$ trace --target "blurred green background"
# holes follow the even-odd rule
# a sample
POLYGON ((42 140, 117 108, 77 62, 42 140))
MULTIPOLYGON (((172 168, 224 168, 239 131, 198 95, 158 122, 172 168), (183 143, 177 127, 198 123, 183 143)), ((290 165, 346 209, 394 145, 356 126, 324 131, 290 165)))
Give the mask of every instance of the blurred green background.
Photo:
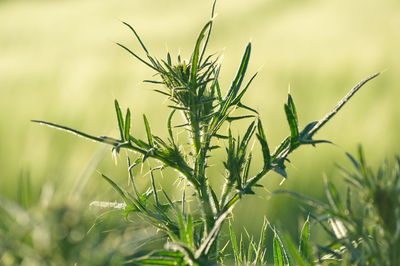
MULTIPOLYGON (((116 199, 116 194, 100 179, 96 170, 106 173, 122 182, 126 182, 125 163, 122 159, 115 165, 108 147, 32 123, 29 119, 40 119, 62 124, 96 135, 118 135, 112 101, 117 98, 123 107, 133 109, 134 116, 133 125, 135 135, 144 136, 141 114, 146 112, 155 134, 164 135, 167 113, 167 103, 161 95, 153 92, 154 86, 141 82, 152 77, 152 72, 113 43, 120 42, 139 52, 140 47, 126 27, 119 20, 126 21, 135 27, 153 55, 163 57, 167 51, 188 58, 200 29, 209 18, 211 1, 179 0, 148 1, 126 0, 114 1, 96 0, 34 1, 2 0, 0 4, 0 191, 1 196, 15 199, 20 175, 31 176, 33 190, 39 190, 42 185, 49 182, 60 188, 57 193, 60 200, 77 193, 88 201, 116 199)), ((248 73, 260 72, 245 99, 245 103, 259 110, 265 125, 270 145, 277 145, 288 133, 283 107, 289 85, 296 103, 301 125, 322 118, 351 87, 372 73, 384 71, 382 75, 370 83, 316 136, 333 141, 336 145, 303 148, 292 156, 292 166, 288 168, 289 178, 280 188, 291 189, 310 196, 322 196, 322 175, 341 180, 336 173, 335 163, 347 163, 344 151, 354 152, 358 143, 363 145, 370 162, 375 165, 399 151, 400 109, 397 104, 400 94, 398 78, 400 71, 400 2, 396 0, 378 1, 374 0, 334 1, 308 0, 293 1, 283 0, 220 0, 217 5, 217 15, 209 49, 210 53, 223 53, 222 83, 224 90, 228 87, 234 75, 247 42, 252 41, 253 51, 248 73)), ((236 211, 237 228, 261 224, 264 214, 274 222, 284 224, 287 230, 297 230, 297 220, 303 215, 296 203, 284 196, 273 196, 267 191, 260 191, 260 196, 244 200, 236 211)), ((264 182, 269 191, 276 189, 282 178, 272 174, 264 182)), ((215 165, 214 173, 221 174, 220 163, 215 165)), ((217 175, 213 179, 223 178, 217 175)))

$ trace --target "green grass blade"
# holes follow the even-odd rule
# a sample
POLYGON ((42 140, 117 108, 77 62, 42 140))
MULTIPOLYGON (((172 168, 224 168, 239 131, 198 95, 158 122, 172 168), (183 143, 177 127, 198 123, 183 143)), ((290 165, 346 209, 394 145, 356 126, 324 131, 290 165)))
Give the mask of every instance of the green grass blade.
POLYGON ((293 264, 288 255, 288 253, 282 240, 280 236, 279 237, 279 232, 275 229, 274 228, 273 248, 274 260, 274 264, 277 265, 281 266, 285 265, 293 265, 293 264))
POLYGON ((281 266, 285 266, 285 260, 284 256, 283 246, 279 238, 275 232, 275 234, 273 240, 273 249, 274 265, 281 266))
POLYGON ((120 133, 121 139, 123 141, 125 140, 124 123, 122 113, 119 104, 117 100, 114 101, 115 106, 115 110, 116 112, 118 125, 120 133))
POLYGON ((295 262, 296 264, 294 265, 305 266, 314 265, 314 263, 313 262, 307 263, 304 259, 299 251, 289 236, 285 236, 285 242, 287 249, 290 254, 292 258, 295 262))
POLYGON ((259 241, 256 252, 255 264, 258 265, 262 265, 260 264, 264 263, 264 258, 266 249, 265 248, 265 242, 266 238, 267 230, 269 226, 268 220, 264 217, 264 219, 262 227, 259 241))

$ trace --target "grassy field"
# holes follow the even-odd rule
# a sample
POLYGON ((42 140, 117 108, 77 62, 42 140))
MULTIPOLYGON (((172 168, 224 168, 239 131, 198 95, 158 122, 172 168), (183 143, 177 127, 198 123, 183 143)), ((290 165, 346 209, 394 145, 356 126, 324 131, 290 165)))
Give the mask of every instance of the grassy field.
MULTIPOLYGON (((95 134, 108 135, 118 133, 113 112, 113 101, 116 97, 123 106, 132 108, 134 134, 144 136, 143 123, 134 123, 146 112, 156 134, 164 131, 167 114, 165 100, 152 91, 153 86, 141 82, 154 74, 113 43, 117 41, 139 51, 139 46, 119 20, 126 21, 136 28, 154 55, 163 55, 165 51, 189 57, 199 30, 209 17, 211 2, 188 0, 110 1, 78 0, 62 1, 21 1, 0 1, 0 196, 15 198, 20 175, 30 175, 36 190, 46 181, 63 188, 59 200, 79 190, 89 200, 110 199, 110 189, 98 177, 97 170, 125 178, 124 161, 115 166, 109 152, 99 145, 30 123, 30 119, 41 119, 63 124, 95 134)), ((398 135, 400 111, 397 100, 400 96, 398 77, 400 70, 399 51, 400 3, 394 0, 378 1, 313 1, 231 0, 218 2, 216 22, 210 45, 210 51, 224 54, 222 74, 223 89, 228 88, 247 42, 251 40, 254 48, 249 70, 259 74, 245 100, 258 108, 273 146, 288 132, 284 117, 283 105, 289 86, 296 101, 301 122, 320 119, 358 81, 375 72, 385 71, 380 77, 366 86, 352 101, 318 136, 338 144, 305 149, 292 157, 293 167, 289 167, 289 179, 281 186, 311 195, 320 195, 323 173, 333 176, 335 162, 344 162, 344 151, 354 151, 358 143, 363 144, 372 164, 399 151, 398 135)), ((276 206, 289 203, 287 210, 297 210, 296 206, 279 196, 266 201, 271 195, 265 191, 265 197, 242 202, 236 212, 241 225, 261 224, 263 215, 279 220, 296 217, 276 206), (255 215, 253 209, 245 206, 259 204, 264 211, 255 215)), ((264 182, 271 191, 282 181, 276 174, 264 182)))

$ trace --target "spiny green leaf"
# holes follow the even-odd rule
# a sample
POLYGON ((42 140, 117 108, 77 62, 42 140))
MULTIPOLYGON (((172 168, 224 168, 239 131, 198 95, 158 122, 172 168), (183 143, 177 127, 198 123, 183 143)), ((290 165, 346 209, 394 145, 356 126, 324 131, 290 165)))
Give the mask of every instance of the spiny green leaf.
POLYGON ((253 134, 255 130, 255 121, 253 121, 249 126, 246 132, 240 145, 240 150, 243 154, 244 153, 253 134))
POLYGON ((290 144, 290 137, 288 137, 284 139, 279 145, 276 149, 273 154, 274 159, 275 158, 281 154, 290 144))
POLYGON ((163 258, 159 259, 158 259, 146 258, 148 259, 143 259, 133 260, 131 261, 138 265, 181 265, 179 261, 173 260, 167 260, 163 258))
POLYGON ((127 195, 122 188, 121 188, 111 179, 105 175, 103 174, 100 175, 113 187, 113 188, 122 198, 127 205, 133 205, 133 204, 132 200, 129 199, 127 195))
POLYGON ((115 106, 115 110, 116 112, 118 125, 120 133, 121 139, 122 140, 124 141, 125 139, 124 126, 125 128, 122 113, 118 102, 116 99, 114 102, 115 106))
POLYGON ((119 46, 125 50, 137 59, 149 67, 158 72, 159 72, 159 69, 158 69, 150 64, 140 57, 135 53, 128 48, 124 45, 119 43, 115 43, 119 46))
POLYGON ((195 249, 194 238, 194 228, 192 216, 189 214, 188 213, 187 222, 187 227, 186 231, 187 237, 188 246, 193 250, 195 249))
POLYGON ((291 133, 291 143, 295 143, 296 142, 299 135, 298 128, 297 120, 296 120, 295 116, 289 106, 290 105, 285 104, 284 107, 286 115, 286 116, 289 126, 291 133))
POLYGON ((240 262, 240 254, 239 247, 238 247, 236 235, 232 226, 230 222, 229 223, 229 227, 230 237, 232 248, 234 253, 235 259, 237 263, 240 262))
POLYGON ((257 246, 256 255, 255 261, 254 261, 256 265, 261 265, 263 262, 266 250, 265 246, 265 242, 267 231, 269 225, 268 220, 264 217, 263 225, 262 225, 260 237, 259 242, 257 246))
POLYGON ((168 65, 172 66, 172 61, 170 53, 168 51, 167 56, 167 61, 168 65))
POLYGON ((146 53, 147 54, 149 53, 147 49, 142 41, 136 31, 132 26, 127 23, 122 21, 123 24, 125 25, 132 31, 139 42, 143 49, 146 53))
POLYGON ((232 101, 232 105, 234 105, 239 104, 244 95, 247 91, 250 85, 254 79, 257 75, 259 73, 255 73, 250 79, 247 84, 237 97, 232 101))
POLYGON ((274 261, 274 265, 280 266, 284 266, 288 263, 286 262, 287 260, 286 255, 285 253, 283 244, 280 239, 276 232, 275 232, 273 240, 273 247, 274 261))
POLYGON ((272 166, 272 170, 279 174, 285 178, 287 178, 286 167, 284 163, 285 159, 286 158, 278 158, 280 159, 275 160, 273 164, 270 166, 272 166))
POLYGON ((220 139, 228 139, 229 137, 224 135, 216 134, 214 136, 220 139))
POLYGON ((271 161, 271 157, 269 148, 264 130, 260 119, 258 119, 258 124, 257 126, 258 132, 256 135, 256 136, 260 143, 262 150, 264 162, 264 167, 268 169, 270 168, 271 161))
POLYGON ((302 257, 303 258, 309 263, 313 263, 314 260, 311 247, 310 240, 310 222, 309 218, 311 218, 308 216, 306 221, 304 223, 301 231, 300 240, 299 250, 302 257))
POLYGON ((311 122, 305 126, 303 130, 300 132, 299 137, 299 138, 304 139, 310 139, 309 133, 314 127, 318 122, 319 121, 314 121, 312 122, 311 122))
POLYGON ((244 185, 247 181, 249 174, 250 167, 252 159, 252 153, 250 152, 246 159, 245 164, 243 170, 243 183, 244 185))
POLYGON ((153 138, 151 132, 150 126, 148 121, 146 115, 143 114, 143 117, 146 131, 148 142, 151 147, 154 147, 154 143, 153 138))
POLYGON ((190 80, 191 84, 195 84, 196 83, 196 79, 198 68, 200 48, 201 43, 207 30, 212 25, 212 21, 209 21, 203 28, 198 37, 193 53, 191 63, 191 76, 190 80))
MULTIPOLYGON (((160 84, 160 85, 165 83, 161 81, 149 80, 143 80, 143 82, 148 83, 156 84, 160 84)), ((156 89, 155 91, 157 91, 156 89)))
POLYGON ((240 88, 242 82, 244 78, 247 68, 250 57, 251 51, 251 43, 249 43, 246 48, 243 56, 242 59, 240 66, 238 70, 235 78, 228 93, 229 96, 232 95, 232 99, 236 96, 240 88))
POLYGON ((314 263, 313 262, 309 263, 309 264, 305 262, 302 256, 289 236, 286 235, 284 238, 285 240, 285 242, 288 252, 296 263, 295 265, 304 266, 314 265, 314 263))
POLYGON ((296 108, 292 97, 289 93, 288 96, 287 104, 293 115, 296 122, 297 124, 298 122, 298 120, 296 108))
POLYGON ((157 191, 155 184, 153 172, 154 171, 150 170, 151 182, 152 189, 156 205, 159 206, 160 204, 157 191))
POLYGON ((172 129, 172 119, 174 114, 176 110, 174 108, 170 114, 167 121, 167 125, 169 136, 173 145, 175 145, 175 142, 172 129))
POLYGON ((129 107, 127 110, 125 121, 125 140, 129 140, 130 139, 130 135, 131 119, 131 113, 129 107))
POLYGON ((209 186, 209 191, 211 195, 212 200, 213 200, 214 205, 216 209, 217 214, 220 210, 219 202, 217 196, 215 192, 212 188, 213 187, 209 186))
POLYGON ((163 91, 156 89, 154 91, 166 96, 169 98, 171 97, 171 95, 163 91))
POLYGON ((258 115, 258 111, 252 108, 249 108, 251 107, 245 105, 240 102, 236 105, 239 107, 245 109, 254 113, 258 115))
POLYGON ((230 122, 243 119, 248 118, 252 118, 255 116, 253 115, 245 115, 243 116, 226 117, 228 118, 226 120, 229 122, 230 122))
POLYGON ((326 189, 326 193, 330 204, 334 210, 339 212, 342 214, 346 213, 344 208, 343 203, 340 198, 339 194, 335 186, 331 182, 327 181, 325 183, 326 189))
MULTIPOLYGON (((213 24, 211 23, 211 25, 210 25, 206 39, 202 48, 202 51, 200 55, 199 63, 201 63, 202 60, 207 47, 210 36, 211 35, 212 27, 213 24)), ((216 2, 218 1, 214 0, 212 7, 211 14, 211 22, 214 18, 216 2)), ((207 59, 204 61, 207 62, 207 59)))

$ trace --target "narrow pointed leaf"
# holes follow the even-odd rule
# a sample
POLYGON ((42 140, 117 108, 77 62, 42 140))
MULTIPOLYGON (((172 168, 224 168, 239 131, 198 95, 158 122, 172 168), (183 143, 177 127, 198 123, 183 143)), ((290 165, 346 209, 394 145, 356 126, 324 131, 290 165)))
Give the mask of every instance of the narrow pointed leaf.
POLYGON ((275 232, 273 240, 273 249, 274 265, 280 266, 284 266, 288 264, 288 261, 285 249, 281 240, 276 232, 275 232))
POLYGON ((237 104, 237 106, 242 108, 252 112, 256 114, 258 114, 258 111, 250 107, 245 105, 240 102, 237 104))
POLYGON ((125 140, 129 140, 130 138, 131 119, 131 113, 129 107, 127 110, 125 121, 125 140))
POLYGON ((284 106, 285 111, 291 134, 291 141, 292 143, 296 142, 299 134, 298 129, 297 121, 295 117, 295 116, 290 108, 286 103, 284 106))
POLYGON ((309 215, 304 223, 301 231, 300 240, 299 250, 302 257, 302 258, 306 259, 307 262, 312 263, 314 260, 311 247, 310 238, 310 224, 309 215))
POLYGON ((58 129, 85 138, 89 139, 93 141, 99 142, 115 146, 119 145, 121 142, 118 140, 113 138, 102 136, 99 137, 91 135, 71 128, 53 123, 39 120, 31 120, 32 122, 41 124, 58 129))
POLYGON ((239 104, 244 95, 247 91, 250 85, 254 79, 257 75, 259 73, 255 73, 250 79, 247 84, 237 97, 233 100, 232 105, 234 105, 239 104))
POLYGON ((115 110, 116 112, 118 125, 120 133, 121 139, 122 140, 124 141, 125 139, 124 127, 124 123, 122 113, 119 104, 117 100, 114 101, 115 106, 115 110))
POLYGON ((250 57, 251 51, 251 43, 249 43, 246 48, 243 56, 242 59, 240 66, 238 70, 235 78, 228 93, 228 97, 232 95, 232 99, 236 96, 240 88, 242 82, 244 78, 247 68, 250 57))
POLYGON ((230 122, 243 119, 249 118, 253 118, 255 116, 253 115, 245 115, 243 116, 226 117, 228 118, 226 120, 229 122, 230 122))
POLYGON ((173 145, 175 145, 175 142, 172 129, 172 119, 174 114, 176 110, 174 109, 170 114, 167 121, 167 125, 169 136, 173 145))
POLYGON ((251 138, 254 133, 255 129, 255 121, 253 121, 249 126, 246 132, 240 145, 240 149, 243 153, 247 147, 249 142, 251 138))
POLYGON ((144 114, 143 116, 144 122, 147 136, 148 142, 151 147, 154 147, 154 143, 153 138, 151 132, 150 126, 147 118, 144 114))
POLYGON ((198 68, 200 52, 200 47, 203 39, 208 28, 212 25, 212 21, 209 21, 203 28, 198 37, 193 53, 191 63, 191 76, 190 80, 192 84, 195 84, 196 83, 196 79, 198 68))
POLYGON ((342 214, 346 213, 345 212, 345 209, 341 200, 338 192, 335 186, 330 182, 326 181, 326 185, 325 183, 326 189, 326 193, 328 200, 330 204, 333 208, 334 210, 339 212, 342 214))
POLYGON ((296 122, 297 124, 298 120, 296 108, 292 97, 289 93, 288 95, 288 99, 287 104, 291 111, 291 112, 293 115, 296 122))
POLYGON ((142 41, 136 31, 132 26, 125 22, 121 22, 125 25, 132 31, 139 42, 143 49, 146 53, 147 54, 149 53, 147 49, 142 41))
POLYGON ((118 43, 115 43, 119 46, 125 50, 137 59, 149 67, 158 72, 159 72, 159 70, 146 61, 140 57, 135 53, 128 48, 122 44, 118 43))
POLYGON ((172 66, 172 61, 170 53, 168 51, 167 56, 167 61, 168 65, 172 66))
POLYGON ((270 150, 268 145, 265 133, 262 125, 261 120, 258 120, 258 124, 257 129, 258 127, 258 132, 256 135, 256 136, 260 143, 262 150, 264 162, 264 167, 268 168, 268 169, 270 168, 271 160, 270 150))
POLYGON ((132 205, 132 202, 128 197, 122 188, 121 188, 111 179, 105 175, 103 174, 100 175, 113 187, 113 189, 120 195, 127 205, 132 205))
POLYGON ((314 265, 314 263, 313 262, 309 263, 306 262, 302 256, 300 252, 296 247, 295 245, 289 236, 285 236, 285 242, 288 252, 291 256, 295 262, 295 265, 304 266, 314 265))

